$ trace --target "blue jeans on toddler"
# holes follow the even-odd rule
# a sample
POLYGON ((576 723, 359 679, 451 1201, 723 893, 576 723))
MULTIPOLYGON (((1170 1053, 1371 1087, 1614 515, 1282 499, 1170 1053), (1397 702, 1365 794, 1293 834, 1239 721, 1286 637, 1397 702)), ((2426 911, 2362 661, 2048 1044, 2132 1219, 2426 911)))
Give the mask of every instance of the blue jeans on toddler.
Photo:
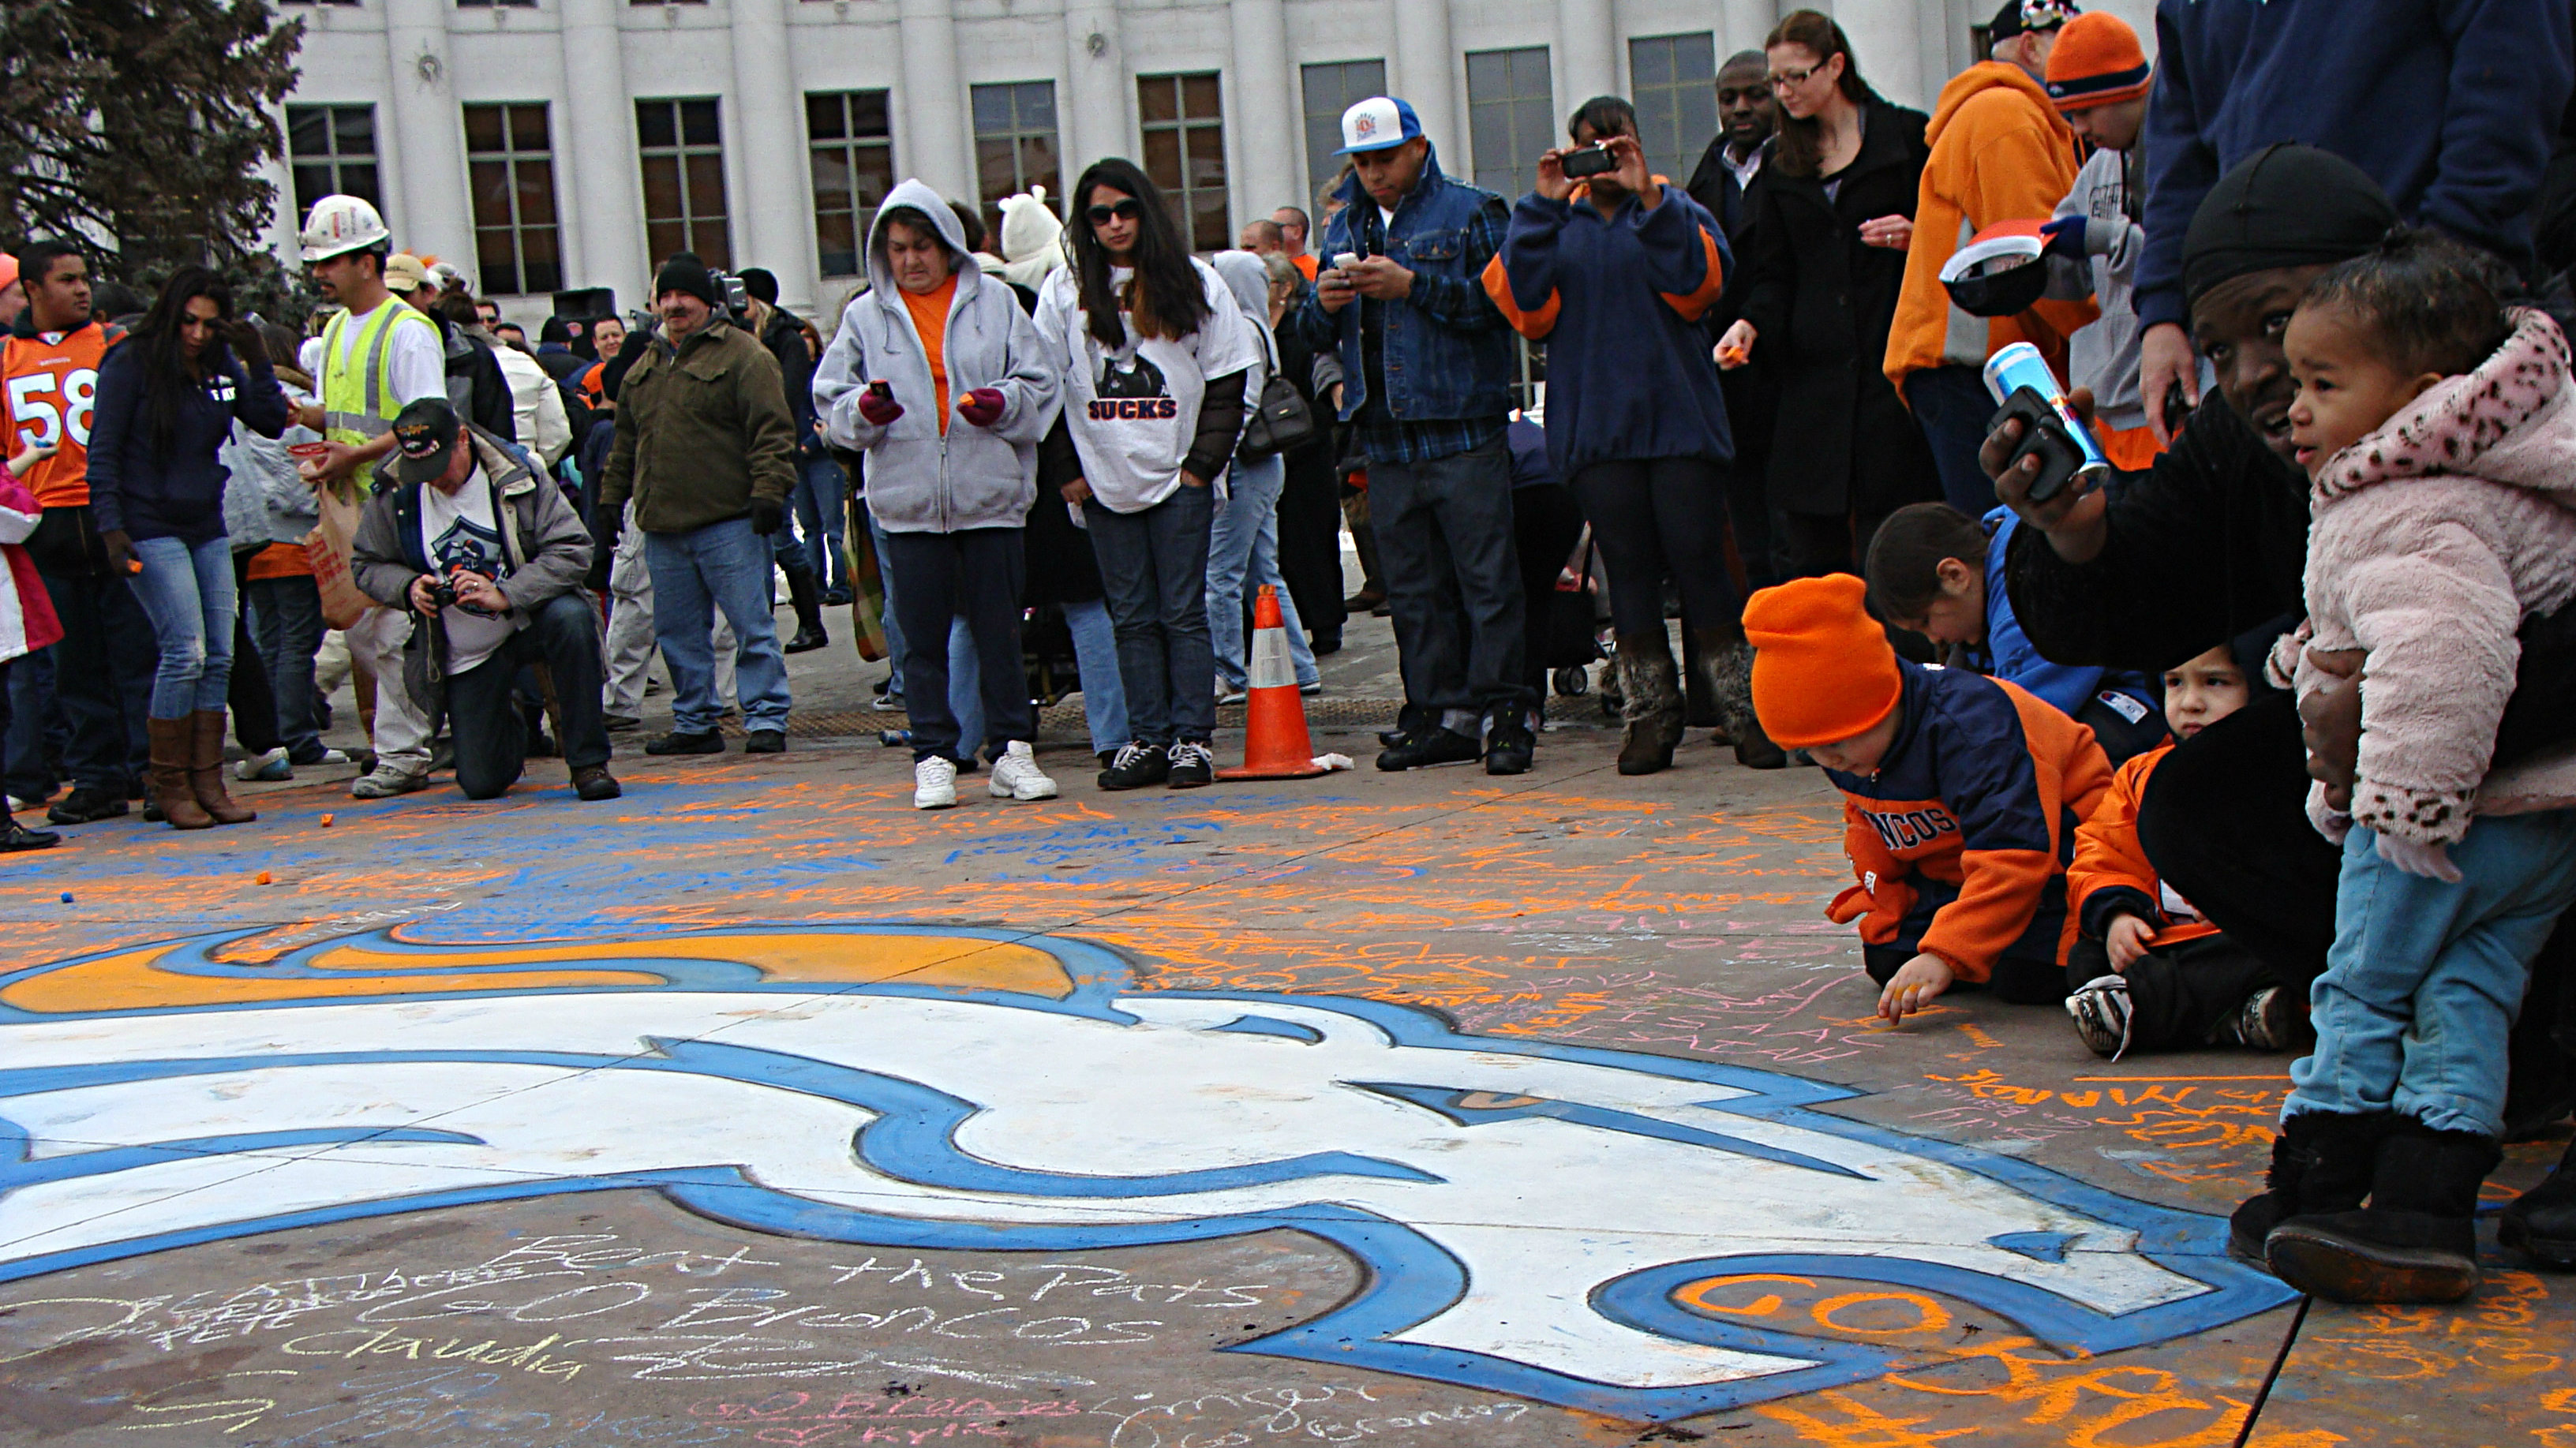
POLYGON ((2375 833, 2355 827, 2345 842, 2336 898, 2336 934, 2327 969, 2311 988, 2311 1021, 2318 1037, 2314 1053, 2294 1063, 2285 1114, 2393 1111, 2436 1129, 2500 1135, 2508 1078, 2506 1043, 2529 982, 2531 963, 2576 895, 2576 810, 2473 818, 2466 837, 2449 851, 2464 880, 2455 885, 2408 874, 2378 858, 2375 833))

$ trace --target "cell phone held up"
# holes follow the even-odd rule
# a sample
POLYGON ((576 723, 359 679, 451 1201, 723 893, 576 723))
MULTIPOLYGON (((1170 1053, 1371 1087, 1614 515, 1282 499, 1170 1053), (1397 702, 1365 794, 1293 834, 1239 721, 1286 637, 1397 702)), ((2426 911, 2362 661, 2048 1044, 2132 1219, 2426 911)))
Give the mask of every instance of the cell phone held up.
POLYGON ((2027 492, 2028 501, 2045 502, 2062 492, 2084 468, 2085 458, 2070 436, 2055 406, 2037 390, 2024 385, 2012 391, 1992 423, 1998 428, 2008 419, 2023 423, 2023 437, 2004 468, 2007 473, 2020 466, 2026 458, 2038 457, 2041 462, 2041 471, 2027 492))
POLYGON ((1570 179, 1582 179, 1610 173, 1618 168, 1618 160, 1605 143, 1596 143, 1564 152, 1560 157, 1559 163, 1563 175, 1570 179))

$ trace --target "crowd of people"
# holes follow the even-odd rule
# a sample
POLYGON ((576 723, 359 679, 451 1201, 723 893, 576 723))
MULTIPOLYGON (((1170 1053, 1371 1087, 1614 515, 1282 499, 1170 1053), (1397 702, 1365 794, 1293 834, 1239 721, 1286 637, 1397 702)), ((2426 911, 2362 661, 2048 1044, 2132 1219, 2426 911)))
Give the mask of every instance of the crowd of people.
MULTIPOLYGON (((1218 705, 1262 686, 1315 690, 1353 609, 1391 616, 1405 694, 1377 767, 1531 769, 1567 591, 1605 601, 1623 775, 1667 770, 1695 726, 1754 768, 1820 767, 1844 797, 1854 884, 1836 899, 1892 1024, 1956 989, 2062 1010, 2093 1052, 2301 1048, 2265 1191, 2236 1211, 2230 1245, 2305 1290, 2352 1300, 2450 1301, 2475 1288, 2478 1191, 2507 1138, 2562 1119, 2576 1098, 2576 752, 2576 397, 2566 331, 2576 250, 2576 39, 2565 7, 2164 4, 2155 64, 2125 22, 2065 0, 2008 0, 1928 116, 1882 98, 1835 20, 1800 10, 1715 75, 1721 129, 1685 183, 1653 173, 1625 99, 1586 100, 1516 201, 1455 179, 1405 100, 1372 96, 1341 117, 1343 173, 1323 197, 1247 224, 1238 250, 1193 257, 1163 190, 1127 159, 1094 160, 1059 204, 1037 188, 984 217, 908 179, 873 214, 860 290, 819 324, 779 308, 775 278, 671 256, 647 316, 549 319, 533 346, 452 268, 402 252, 367 202, 331 196, 306 218, 302 254, 326 306, 302 329, 243 314, 223 276, 186 267, 145 298, 96 294, 80 247, 41 239, 0 260, 12 442, 0 489, 8 850, 56 843, 13 817, 44 802, 58 826, 145 812, 182 830, 253 821, 224 784, 228 726, 254 779, 326 762, 323 684, 350 676, 369 743, 358 798, 417 791, 446 751, 463 794, 493 798, 552 753, 583 800, 615 798, 610 735, 635 728, 656 652, 674 696, 650 755, 719 754, 738 710, 746 754, 786 749, 791 656, 829 643, 822 608, 847 602, 910 726, 916 807, 946 809, 978 768, 995 799, 1051 799, 1023 657, 1033 608, 1062 618, 1105 791, 1212 782, 1218 705), (1999 368, 2026 356, 2057 395, 2000 410, 1999 368), (1260 593, 1276 594, 1285 652, 1246 638, 1260 593), (1368 580, 1343 597, 1344 525, 1368 580), (775 577, 798 626, 779 638, 775 577)), ((2576 1155, 2500 1214, 2502 1240, 2548 1264, 2576 1267, 2576 1155)))

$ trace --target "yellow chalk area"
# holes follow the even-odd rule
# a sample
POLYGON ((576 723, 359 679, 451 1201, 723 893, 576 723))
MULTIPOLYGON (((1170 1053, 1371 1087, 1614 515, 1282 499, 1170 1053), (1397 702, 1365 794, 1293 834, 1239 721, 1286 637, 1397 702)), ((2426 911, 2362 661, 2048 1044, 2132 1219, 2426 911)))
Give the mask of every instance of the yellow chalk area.
POLYGON ((662 985, 666 977, 650 969, 652 961, 719 961, 751 965, 770 981, 833 984, 885 983, 1023 993, 1063 999, 1075 985, 1054 955, 1029 945, 938 935, 807 932, 681 936, 641 940, 446 948, 433 952, 390 952, 359 945, 332 946, 314 954, 309 965, 348 975, 338 978, 198 975, 162 966, 179 944, 148 946, 34 975, 0 990, 0 1002, 33 1013, 69 1013, 499 990, 525 991, 662 985), (612 962, 628 968, 580 968, 587 962, 612 962))

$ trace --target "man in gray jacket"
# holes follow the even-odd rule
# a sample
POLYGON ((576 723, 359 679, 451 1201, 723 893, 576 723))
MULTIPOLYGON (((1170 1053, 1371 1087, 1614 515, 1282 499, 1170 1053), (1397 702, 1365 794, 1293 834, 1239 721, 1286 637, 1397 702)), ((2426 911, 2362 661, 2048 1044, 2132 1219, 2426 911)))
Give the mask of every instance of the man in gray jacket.
POLYGON ((522 665, 538 665, 554 697, 561 748, 580 799, 616 799, 622 791, 609 772, 596 615, 581 588, 594 552, 591 534, 555 486, 535 472, 515 448, 463 422, 444 399, 420 399, 406 406, 392 424, 398 447, 384 470, 392 483, 366 504, 353 545, 352 574, 359 588, 380 603, 416 615, 405 656, 405 683, 434 726, 442 708, 451 722, 459 789, 470 799, 496 798, 522 775, 529 731, 515 703, 513 684, 522 665))

